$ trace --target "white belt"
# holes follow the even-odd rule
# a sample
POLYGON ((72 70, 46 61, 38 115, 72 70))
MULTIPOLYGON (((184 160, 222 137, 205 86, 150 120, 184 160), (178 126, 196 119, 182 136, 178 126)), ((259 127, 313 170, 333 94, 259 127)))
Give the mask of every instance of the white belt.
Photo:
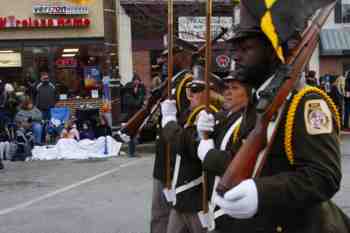
POLYGON ((175 165, 174 170, 172 184, 171 189, 174 195, 172 201, 173 205, 176 205, 176 195, 180 193, 190 189, 202 183, 202 176, 199 177, 185 184, 178 187, 176 187, 178 180, 179 173, 180 169, 181 161, 181 156, 177 154, 176 157, 175 165))
POLYGON ((178 194, 182 192, 192 188, 202 183, 202 176, 199 177, 195 179, 190 182, 176 188, 176 194, 178 194))

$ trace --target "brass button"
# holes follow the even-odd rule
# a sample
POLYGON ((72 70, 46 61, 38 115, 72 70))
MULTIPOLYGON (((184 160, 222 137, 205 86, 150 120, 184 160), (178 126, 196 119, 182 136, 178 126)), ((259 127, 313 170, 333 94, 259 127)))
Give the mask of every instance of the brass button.
POLYGON ((277 226, 276 229, 277 232, 282 232, 283 230, 283 228, 281 226, 277 226))

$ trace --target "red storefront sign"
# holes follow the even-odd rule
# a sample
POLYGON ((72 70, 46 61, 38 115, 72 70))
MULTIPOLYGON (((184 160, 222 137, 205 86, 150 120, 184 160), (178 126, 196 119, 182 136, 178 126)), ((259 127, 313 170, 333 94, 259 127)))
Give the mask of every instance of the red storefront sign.
POLYGON ((8 16, 6 17, 0 17, 0 30, 4 29, 17 28, 67 28, 72 27, 76 28, 83 27, 87 27, 91 24, 91 20, 88 18, 68 18, 64 17, 56 18, 31 18, 31 17, 23 19, 19 19, 14 16, 8 16))
POLYGON ((77 65, 77 59, 73 58, 60 58, 56 60, 56 66, 59 68, 76 67, 77 65))

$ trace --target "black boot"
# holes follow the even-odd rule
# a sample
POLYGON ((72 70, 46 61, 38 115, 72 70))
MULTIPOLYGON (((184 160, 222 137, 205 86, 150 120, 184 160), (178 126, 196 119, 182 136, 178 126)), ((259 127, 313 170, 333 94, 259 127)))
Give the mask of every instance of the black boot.
POLYGON ((4 167, 4 166, 1 159, 0 160, 0 170, 5 168, 4 167))

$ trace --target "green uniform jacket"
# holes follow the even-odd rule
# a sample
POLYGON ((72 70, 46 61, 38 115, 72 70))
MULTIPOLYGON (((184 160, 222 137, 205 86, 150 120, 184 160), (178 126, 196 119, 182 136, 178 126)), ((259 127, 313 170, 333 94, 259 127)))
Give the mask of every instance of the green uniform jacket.
MULTIPOLYGON (((159 122, 157 125, 157 134, 155 142, 156 153, 153 171, 153 178, 158 180, 165 184, 166 180, 165 161, 166 154, 165 150, 166 146, 166 143, 164 139, 164 129, 161 129, 160 125, 161 119, 161 115, 158 120, 159 122)), ((178 90, 180 82, 181 83, 186 78, 186 74, 188 74, 188 70, 182 70, 177 73, 174 77, 177 77, 173 83, 172 84, 172 88, 178 90)), ((181 108, 184 108, 179 110, 179 112, 182 112, 187 110, 188 102, 185 91, 182 91, 180 96, 181 108)), ((173 170, 171 170, 171 174, 173 174, 173 170)), ((186 83, 184 83, 183 88, 184 88, 186 83)), ((175 153, 172 157, 173 158, 175 157, 175 153)))
MULTIPOLYGON (((218 232, 290 232, 301 233, 312 232, 323 233, 349 232, 349 223, 347 218, 330 200, 340 187, 341 175, 338 129, 333 118, 333 129, 331 133, 311 135, 307 132, 304 113, 306 100, 321 99, 321 95, 310 93, 303 97, 297 108, 294 123, 292 141, 294 156, 294 165, 290 164, 285 152, 283 141, 284 137, 287 110, 283 113, 274 144, 265 164, 260 177, 254 179, 258 192, 258 213, 250 219, 241 220, 230 218, 227 222, 217 226, 218 232)), ((246 138, 250 130, 254 127, 256 115, 254 105, 250 105, 244 115, 239 134, 239 142, 242 143, 242 139, 246 138)), ((215 156, 220 162, 204 161, 205 169, 221 175, 225 169, 218 171, 217 164, 228 164, 222 156, 215 156)))
MULTIPOLYGON (((179 123, 173 121, 168 123, 163 129, 164 137, 172 146, 171 146, 175 151, 173 155, 177 154, 181 156, 181 160, 178 178, 176 187, 184 185, 198 178, 202 175, 202 169, 201 160, 197 156, 197 148, 199 143, 199 139, 197 133, 195 125, 188 126, 184 128, 182 126, 187 119, 190 114, 189 110, 179 118, 179 123)), ((177 200, 174 208, 181 212, 192 212, 192 213, 200 211, 202 208, 202 186, 200 183, 199 185, 184 191, 176 195, 177 200)), ((171 161, 175 161, 174 157, 171 161)))
MULTIPOLYGON (((229 136, 230 138, 226 146, 225 150, 220 150, 221 145, 224 138, 228 132, 230 128, 242 115, 242 111, 238 111, 238 112, 227 115, 226 113, 220 112, 215 115, 216 124, 214 132, 210 137, 214 139, 215 145, 215 149, 210 150, 207 154, 203 163, 203 168, 208 171, 208 197, 210 200, 213 190, 215 176, 221 176, 232 159, 235 150, 235 146, 233 142, 233 131, 229 136)), ((230 216, 224 215, 215 219, 215 226, 224 226, 226 222, 230 222, 230 216)))

